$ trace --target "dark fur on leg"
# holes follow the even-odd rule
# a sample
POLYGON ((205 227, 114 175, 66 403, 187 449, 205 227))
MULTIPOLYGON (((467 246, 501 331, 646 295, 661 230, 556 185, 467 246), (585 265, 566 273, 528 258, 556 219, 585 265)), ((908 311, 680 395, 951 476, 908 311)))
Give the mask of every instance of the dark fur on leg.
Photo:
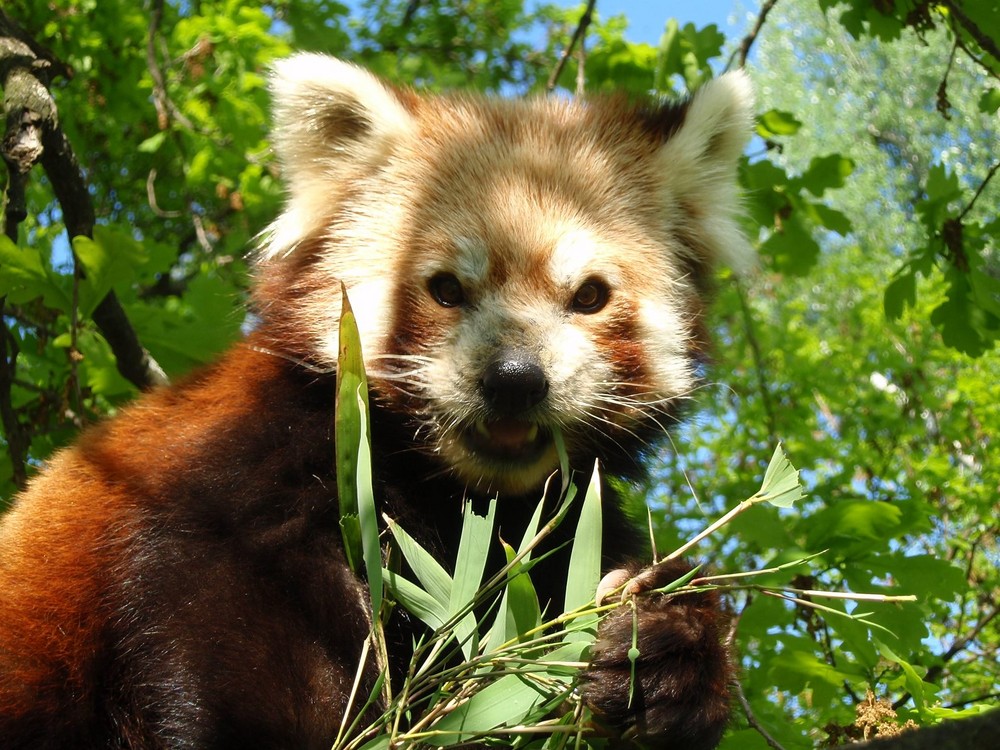
POLYGON ((601 624, 589 667, 584 674, 581 686, 586 701, 600 721, 621 732, 621 746, 710 750, 718 745, 730 716, 729 684, 734 670, 731 655, 723 641, 728 621, 716 592, 680 595, 645 593, 669 584, 691 570, 691 566, 679 559, 645 569, 633 584, 639 583, 634 609, 626 603, 605 617, 601 624), (634 616, 638 617, 637 643, 639 654, 635 667, 635 682, 632 686, 632 665, 627 655, 633 644, 634 616))

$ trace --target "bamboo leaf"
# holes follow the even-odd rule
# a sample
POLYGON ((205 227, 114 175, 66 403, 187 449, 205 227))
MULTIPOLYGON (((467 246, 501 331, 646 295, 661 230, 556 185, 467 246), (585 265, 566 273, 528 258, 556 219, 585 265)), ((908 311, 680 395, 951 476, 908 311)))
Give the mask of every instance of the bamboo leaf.
POLYGON ((431 628, 435 630, 439 629, 449 618, 447 610, 431 595, 417 585, 393 571, 383 568, 381 572, 387 589, 395 600, 409 612, 414 615, 431 628))
POLYGON ((426 740, 430 744, 440 747, 488 732, 502 726, 517 726, 538 705, 550 697, 533 682, 520 675, 508 674, 479 691, 467 701, 438 721, 433 728, 436 732, 444 732, 426 740))
MULTIPOLYGON (((486 516, 479 516, 473 511, 471 502, 465 505, 462 531, 455 566, 455 574, 452 583, 451 596, 448 611, 450 616, 456 615, 473 602, 482 581, 489 549, 492 539, 496 501, 492 500, 486 516)), ((479 648, 476 636, 477 625, 474 615, 470 612, 456 624, 455 631, 467 659, 479 648)))
MULTIPOLYGON (((570 558, 564 605, 564 612, 573 611, 593 601, 600 580, 601 566, 602 519, 600 474, 598 464, 595 460, 594 468, 588 488, 583 501, 570 558)), ((578 627, 567 633, 567 639, 591 638, 584 629, 586 625, 592 623, 596 626, 597 613, 582 616, 575 622, 578 627)))
POLYGON ((362 392, 363 383, 358 386, 357 403, 361 432, 358 443, 358 454, 356 480, 356 495, 358 507, 362 552, 366 570, 374 617, 379 617, 383 595, 382 555, 379 537, 378 520, 372 484, 370 439, 368 432, 368 414, 366 394, 362 392))
POLYGON ((452 578, 438 561, 402 528, 391 519, 386 518, 387 526, 404 558, 426 591, 430 595, 444 608, 450 607, 453 585, 452 578))
POLYGON ((790 508, 795 502, 803 497, 803 493, 799 478, 799 474, 785 454, 780 442, 776 447, 765 473, 761 488, 752 498, 752 502, 766 502, 778 507, 790 508))
POLYGON ((360 523, 358 517, 358 474, 359 444, 363 434, 362 425, 362 411, 357 407, 360 402, 367 404, 368 395, 359 334, 354 316, 347 295, 346 289, 342 284, 342 307, 339 328, 339 342, 335 413, 335 454, 340 522, 344 543, 345 553, 352 570, 359 573, 362 562, 362 546, 360 523))

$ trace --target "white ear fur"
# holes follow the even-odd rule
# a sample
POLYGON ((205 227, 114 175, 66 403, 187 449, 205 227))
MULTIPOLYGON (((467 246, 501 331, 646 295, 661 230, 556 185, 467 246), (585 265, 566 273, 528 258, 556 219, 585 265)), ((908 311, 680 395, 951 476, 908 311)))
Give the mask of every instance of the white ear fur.
POLYGON ((385 161, 397 143, 412 133, 415 121, 398 96, 375 76, 356 66, 322 54, 302 53, 278 61, 274 66, 270 82, 274 115, 272 143, 282 167, 284 180, 291 194, 286 212, 267 230, 262 250, 266 259, 293 250, 295 239, 309 235, 309 230, 322 224, 325 209, 335 204, 335 198, 351 176, 359 175, 385 161))
POLYGON ((738 220, 740 201, 736 183, 736 170, 738 159, 750 137, 753 118, 754 98, 751 83, 744 71, 734 71, 708 82, 697 91, 688 106, 683 123, 662 147, 659 156, 665 186, 673 202, 685 204, 692 214, 688 219, 712 256, 711 261, 724 263, 738 273, 747 272, 755 266, 755 255, 742 233, 738 220))

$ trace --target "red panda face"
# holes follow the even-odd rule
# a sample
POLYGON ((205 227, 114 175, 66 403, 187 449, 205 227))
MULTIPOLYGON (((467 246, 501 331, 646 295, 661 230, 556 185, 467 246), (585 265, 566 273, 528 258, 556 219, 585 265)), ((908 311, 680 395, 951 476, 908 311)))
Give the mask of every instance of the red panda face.
POLYGON ((561 432, 571 455, 597 457, 600 444, 627 446, 652 426, 665 427, 670 414, 696 383, 693 367, 701 343, 699 287, 718 259, 746 266, 747 249, 735 223, 734 168, 748 129, 750 94, 743 76, 728 76, 706 87, 686 106, 638 106, 615 100, 578 103, 552 99, 522 102, 419 96, 390 89, 363 71, 328 58, 306 55, 280 63, 274 83, 277 103, 276 146, 290 186, 290 203, 264 241, 258 297, 263 316, 284 321, 292 353, 331 365, 336 360, 340 281, 345 282, 361 329, 366 367, 384 406, 410 416, 416 444, 472 488, 507 493, 537 489, 558 466, 553 434, 561 432))

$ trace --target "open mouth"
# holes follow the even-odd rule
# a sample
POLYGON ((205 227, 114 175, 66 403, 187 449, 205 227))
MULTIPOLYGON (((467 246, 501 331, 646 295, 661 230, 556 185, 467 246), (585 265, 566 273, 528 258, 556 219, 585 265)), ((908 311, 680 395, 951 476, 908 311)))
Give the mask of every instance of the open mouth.
POLYGON ((465 432, 465 438, 470 448, 478 455, 489 458, 507 461, 529 462, 537 459, 551 442, 551 432, 536 423, 512 418, 503 418, 492 420, 479 420, 465 432))

